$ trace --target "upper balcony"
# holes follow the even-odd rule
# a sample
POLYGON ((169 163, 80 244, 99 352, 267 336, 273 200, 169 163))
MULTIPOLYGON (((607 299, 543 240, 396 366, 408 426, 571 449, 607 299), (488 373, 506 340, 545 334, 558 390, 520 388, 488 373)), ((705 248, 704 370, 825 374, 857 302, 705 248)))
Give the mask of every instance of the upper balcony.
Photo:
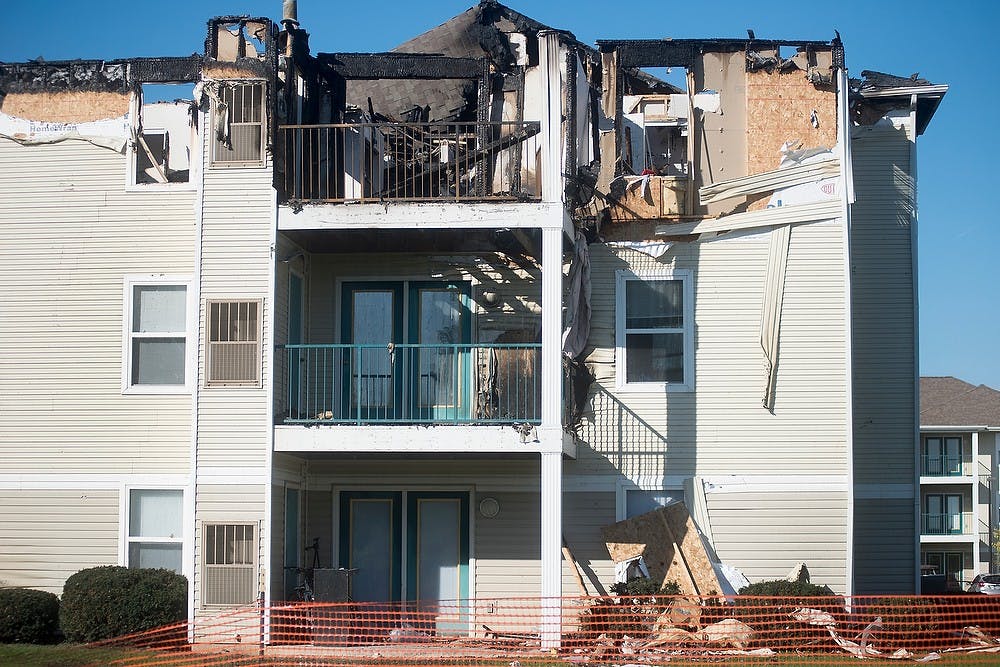
POLYGON ((282 156, 283 171, 279 176, 284 201, 293 207, 305 204, 383 203, 398 202, 535 202, 541 199, 542 156, 538 139, 540 125, 536 122, 348 122, 335 124, 303 125, 285 125, 278 128, 277 149, 282 156))
POLYGON ((971 474, 968 470, 968 466, 971 465, 971 461, 964 461, 962 455, 958 454, 953 455, 941 454, 932 455, 924 454, 921 457, 921 477, 960 477, 967 476, 971 474))

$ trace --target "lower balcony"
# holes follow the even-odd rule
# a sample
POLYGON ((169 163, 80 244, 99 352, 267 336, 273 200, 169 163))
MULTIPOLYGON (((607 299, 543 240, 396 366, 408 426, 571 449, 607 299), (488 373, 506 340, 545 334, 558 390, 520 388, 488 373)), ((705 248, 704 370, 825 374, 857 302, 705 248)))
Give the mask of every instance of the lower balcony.
MULTIPOLYGON (((536 454, 541 451, 554 449, 575 457, 573 436, 561 430, 541 437, 541 345, 536 343, 512 344, 301 344, 277 346, 275 360, 281 383, 276 389, 275 452, 466 453, 536 454)), ((563 396, 568 396, 569 375, 565 373, 563 396)), ((563 424, 568 422, 564 409, 563 424)))

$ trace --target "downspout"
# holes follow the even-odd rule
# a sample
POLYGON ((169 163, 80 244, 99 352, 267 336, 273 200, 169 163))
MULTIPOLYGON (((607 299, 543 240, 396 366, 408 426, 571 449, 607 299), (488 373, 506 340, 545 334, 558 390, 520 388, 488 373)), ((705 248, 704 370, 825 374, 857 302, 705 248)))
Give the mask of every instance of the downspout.
POLYGON ((854 377, 853 356, 853 319, 851 265, 851 206, 854 200, 852 153, 850 146, 849 85, 846 69, 841 65, 837 71, 837 103, 838 111, 837 128, 841 170, 841 204, 843 216, 845 326, 845 434, 847 503, 845 576, 844 591, 848 597, 854 594, 854 556, 855 542, 854 519, 855 515, 854 460, 854 440, 853 381, 854 377))

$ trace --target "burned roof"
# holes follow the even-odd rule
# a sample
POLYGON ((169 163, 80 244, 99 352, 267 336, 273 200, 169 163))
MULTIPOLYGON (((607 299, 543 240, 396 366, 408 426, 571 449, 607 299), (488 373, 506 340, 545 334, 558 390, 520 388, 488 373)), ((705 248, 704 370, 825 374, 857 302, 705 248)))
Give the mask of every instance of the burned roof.
POLYGON ((976 386, 950 376, 942 377, 920 377, 920 423, 922 427, 935 426, 1000 426, 1000 392, 983 384, 976 386))
POLYGON ((919 137, 923 133, 948 89, 948 85, 934 84, 915 73, 908 77, 904 77, 870 70, 863 70, 861 79, 851 78, 849 83, 852 100, 854 119, 861 124, 869 124, 879 118, 887 111, 893 109, 909 109, 915 95, 917 116, 916 133, 919 137))

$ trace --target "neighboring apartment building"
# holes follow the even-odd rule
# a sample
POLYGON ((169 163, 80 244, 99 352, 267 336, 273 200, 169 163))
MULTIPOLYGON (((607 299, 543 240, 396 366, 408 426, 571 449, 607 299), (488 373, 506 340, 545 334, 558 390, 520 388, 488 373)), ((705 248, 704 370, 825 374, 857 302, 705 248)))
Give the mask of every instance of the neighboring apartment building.
POLYGON ((977 574, 1000 571, 1000 564, 994 551, 998 521, 997 471, 1000 464, 1000 392, 985 385, 976 386, 950 377, 920 377, 920 546, 921 562, 926 570, 946 575, 950 586, 965 588, 977 574))
POLYGON ((293 13, 278 26, 265 18, 225 17, 210 20, 204 57, 0 64, 0 286, 0 446, 5 464, 0 476, 0 581, 58 591, 74 570, 100 564, 172 567, 190 577, 192 615, 289 596, 306 547, 318 538, 321 565, 355 568, 353 597, 362 600, 538 597, 577 592, 560 550, 563 536, 600 593, 615 579, 599 528, 672 499, 684 498, 717 556, 754 580, 781 577, 798 561, 837 592, 911 592, 918 576, 912 515, 916 496, 915 144, 948 87, 868 72, 849 80, 841 42, 728 39, 608 41, 594 48, 488 0, 389 53, 311 54, 293 13), (675 87, 642 69, 686 71, 686 84, 675 87), (166 83, 187 92, 183 101, 154 102, 166 83))

